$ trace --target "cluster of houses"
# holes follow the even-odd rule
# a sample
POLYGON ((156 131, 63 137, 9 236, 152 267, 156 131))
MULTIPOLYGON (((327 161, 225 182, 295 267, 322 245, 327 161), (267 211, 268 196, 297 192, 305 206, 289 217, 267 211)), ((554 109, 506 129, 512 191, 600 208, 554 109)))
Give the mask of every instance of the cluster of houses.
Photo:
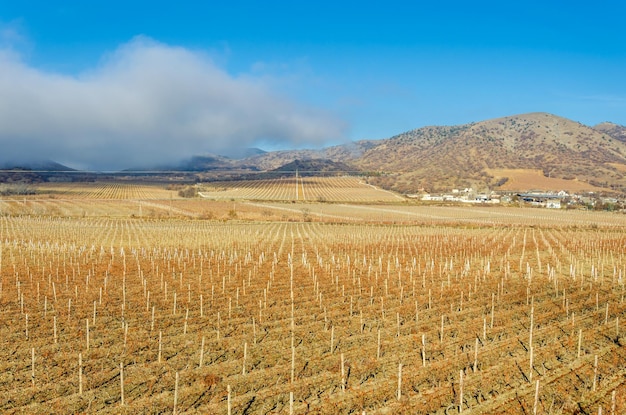
POLYGON ((501 195, 493 192, 487 193, 477 193, 471 188, 467 188, 463 189, 452 189, 451 193, 435 194, 426 193, 422 194, 411 194, 407 195, 408 198, 419 199, 423 201, 437 201, 450 202, 473 203, 501 203, 501 195))
POLYGON ((412 199, 418 199, 423 201, 444 202, 454 202, 478 204, 501 204, 512 203, 521 204, 552 209, 571 208, 579 207, 591 209, 604 208, 602 209, 615 208, 621 208, 622 201, 613 197, 606 197, 600 196, 592 192, 583 194, 571 194, 565 191, 553 192, 542 192, 536 191, 514 193, 516 192, 497 192, 493 191, 480 193, 471 188, 453 189, 449 193, 433 194, 427 193, 411 194, 405 196, 412 199))

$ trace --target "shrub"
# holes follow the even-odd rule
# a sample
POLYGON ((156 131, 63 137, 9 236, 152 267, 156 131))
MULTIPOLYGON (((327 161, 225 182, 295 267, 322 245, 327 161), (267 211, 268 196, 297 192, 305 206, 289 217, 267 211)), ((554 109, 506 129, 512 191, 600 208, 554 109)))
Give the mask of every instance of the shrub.
POLYGON ((36 190, 30 186, 26 184, 2 184, 0 187, 0 196, 21 195, 31 195, 36 194, 36 190))
POLYGON ((198 192, 196 187, 192 186, 186 186, 186 187, 180 190, 179 190, 178 194, 180 197, 187 198, 192 198, 197 196, 198 192))

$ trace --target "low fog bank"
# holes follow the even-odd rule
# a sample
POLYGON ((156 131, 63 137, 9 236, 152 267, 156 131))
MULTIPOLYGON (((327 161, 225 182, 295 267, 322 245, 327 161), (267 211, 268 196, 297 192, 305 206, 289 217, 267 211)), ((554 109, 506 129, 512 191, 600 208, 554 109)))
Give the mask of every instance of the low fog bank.
POLYGON ((47 72, 31 67, 9 50, 0 50, 0 165, 16 160, 53 160, 73 168, 92 170, 113 170, 171 164, 198 154, 234 154, 263 142, 271 142, 281 146, 319 146, 344 138, 347 124, 329 112, 302 104, 277 94, 262 79, 251 76, 233 77, 200 52, 161 44, 145 38, 136 38, 106 57, 96 69, 74 76, 47 72))

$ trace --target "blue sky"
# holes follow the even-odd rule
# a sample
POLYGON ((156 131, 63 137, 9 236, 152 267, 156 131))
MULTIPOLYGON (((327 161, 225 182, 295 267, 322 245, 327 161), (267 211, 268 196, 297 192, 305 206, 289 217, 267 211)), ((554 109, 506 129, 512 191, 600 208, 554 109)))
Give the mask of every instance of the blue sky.
MULTIPOLYGON (((383 138, 426 125, 452 125, 527 112, 546 111, 591 125, 607 120, 626 125, 626 32, 623 27, 626 4, 618 1, 581 2, 563 1, 486 2, 354 1, 229 1, 162 2, 158 1, 0 1, 0 63, 11 70, 0 71, 0 92, 20 105, 0 105, 0 122, 16 124, 10 128, 0 127, 0 141, 20 155, 21 145, 66 149, 65 160, 79 166, 81 155, 90 154, 84 164, 97 169, 107 164, 107 143, 154 144, 145 159, 159 161, 169 157, 257 145, 267 148, 312 147, 365 138, 383 138), (45 147, 43 139, 68 145, 45 147), (167 143, 178 140, 182 144, 168 147, 167 143)), ((143 161, 110 155, 122 164, 143 161)))

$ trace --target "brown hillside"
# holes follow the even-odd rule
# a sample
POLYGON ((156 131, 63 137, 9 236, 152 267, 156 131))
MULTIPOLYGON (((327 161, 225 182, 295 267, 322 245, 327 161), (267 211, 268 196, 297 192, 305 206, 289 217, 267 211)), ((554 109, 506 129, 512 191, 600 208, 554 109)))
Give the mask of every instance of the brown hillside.
POLYGON ((624 126, 608 122, 604 122, 597 125, 592 128, 601 133, 606 134, 619 141, 626 142, 626 127, 624 126))
POLYGON ((363 170, 378 170, 392 173, 392 177, 380 178, 381 184, 400 191, 415 191, 422 187, 433 190, 471 185, 478 187, 497 188, 504 183, 504 178, 497 178, 489 173, 489 169, 540 169, 545 176, 588 183, 594 186, 618 188, 626 186, 626 177, 623 171, 615 167, 616 164, 626 164, 626 144, 606 134, 571 120, 545 113, 529 113, 458 126, 426 127, 404 133, 383 141, 377 146, 367 150, 357 163, 363 170))

